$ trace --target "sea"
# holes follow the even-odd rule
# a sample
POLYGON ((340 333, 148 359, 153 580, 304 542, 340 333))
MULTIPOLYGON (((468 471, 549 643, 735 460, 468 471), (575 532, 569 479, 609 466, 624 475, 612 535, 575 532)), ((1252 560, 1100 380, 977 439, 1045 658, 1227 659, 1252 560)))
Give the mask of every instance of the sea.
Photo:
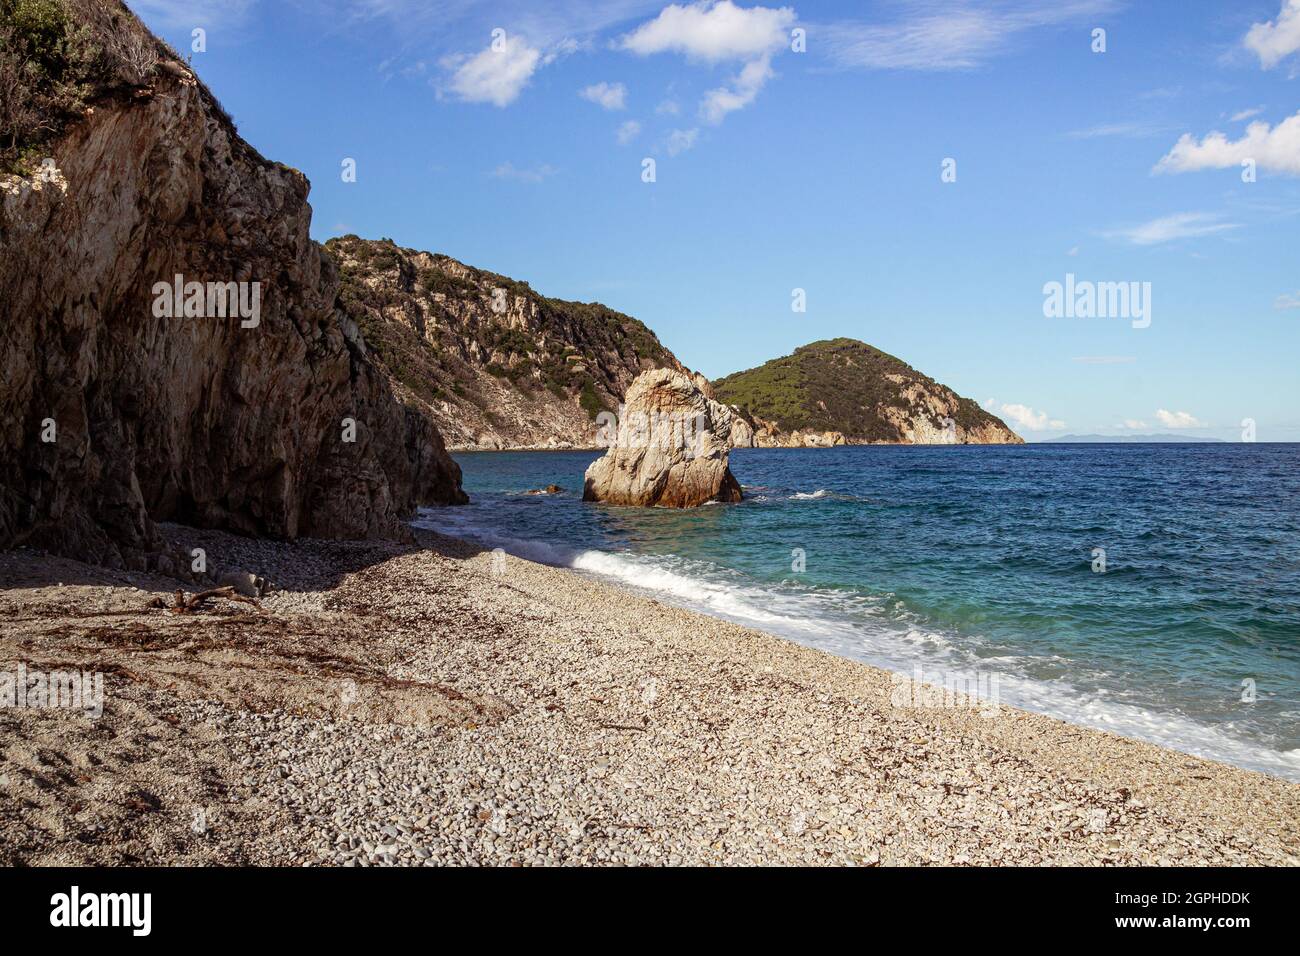
POLYGON ((653 597, 937 685, 992 688, 1001 703, 1300 782, 1300 444, 1192 444, 1034 444, 1019 446, 859 446, 822 449, 736 449, 729 462, 745 493, 743 503, 684 510, 623 508, 581 501, 583 474, 598 452, 457 452, 470 505, 422 510, 415 524, 637 590, 653 597), (551 483, 564 490, 554 495, 529 495, 551 483))

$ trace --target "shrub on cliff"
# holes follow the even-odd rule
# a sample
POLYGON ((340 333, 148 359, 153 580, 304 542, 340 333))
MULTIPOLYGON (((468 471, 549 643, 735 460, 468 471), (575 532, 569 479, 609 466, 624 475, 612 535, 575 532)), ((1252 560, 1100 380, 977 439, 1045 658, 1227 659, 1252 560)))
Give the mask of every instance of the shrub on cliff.
POLYGON ((161 49, 168 52, 119 1, 113 0, 0 0, 0 172, 28 173, 38 163, 42 147, 60 134, 67 124, 83 114, 90 98, 119 86, 140 86, 156 71, 161 49))

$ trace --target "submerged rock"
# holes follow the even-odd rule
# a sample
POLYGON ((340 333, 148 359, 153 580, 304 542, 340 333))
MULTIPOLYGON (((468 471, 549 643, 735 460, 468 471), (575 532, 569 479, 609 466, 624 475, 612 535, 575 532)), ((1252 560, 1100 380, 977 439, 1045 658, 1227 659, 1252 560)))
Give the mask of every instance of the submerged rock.
POLYGON ((736 502, 742 499, 741 488, 727 466, 733 423, 732 410, 708 397, 689 377, 669 368, 643 372, 629 387, 617 433, 607 454, 586 469, 583 499, 622 505, 691 508, 713 501, 736 502))

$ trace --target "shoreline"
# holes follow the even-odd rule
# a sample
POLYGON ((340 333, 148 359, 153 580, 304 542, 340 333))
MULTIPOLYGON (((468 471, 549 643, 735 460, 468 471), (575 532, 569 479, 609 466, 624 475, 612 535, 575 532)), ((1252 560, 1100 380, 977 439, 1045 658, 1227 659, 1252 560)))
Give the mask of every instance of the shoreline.
POLYGON ((6 741, 0 817, 0 861, 7 863, 305 863, 373 865, 448 863, 1239 864, 1296 865, 1300 860, 1300 784, 1004 706, 994 718, 969 709, 896 707, 892 673, 660 601, 576 572, 488 552, 466 542, 417 529, 418 545, 308 541, 286 544, 167 525, 166 536, 277 583, 258 608, 219 600, 191 616, 141 609, 151 597, 169 595, 178 582, 20 551, 0 553, 0 669, 78 667, 107 674, 104 716, 0 708, 6 741))

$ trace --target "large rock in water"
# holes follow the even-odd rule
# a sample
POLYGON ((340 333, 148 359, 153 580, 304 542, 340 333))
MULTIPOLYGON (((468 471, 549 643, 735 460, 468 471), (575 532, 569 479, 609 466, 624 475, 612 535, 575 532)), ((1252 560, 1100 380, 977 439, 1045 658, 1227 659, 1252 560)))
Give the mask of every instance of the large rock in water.
POLYGON ((734 502, 742 499, 741 487, 728 468, 728 451, 731 445, 732 410, 706 396, 690 378, 670 368, 644 372, 630 384, 616 435, 608 452, 586 469, 583 499, 622 505, 690 508, 712 501, 734 502))
POLYGON ((431 420, 397 400, 387 370, 371 356, 357 328, 337 309, 338 279, 333 265, 309 237, 308 181, 300 172, 266 160, 238 136, 205 87, 161 71, 133 95, 107 95, 47 148, 52 161, 38 178, 0 177, 0 547, 26 543, 110 565, 151 566, 162 543, 154 522, 167 520, 254 535, 347 538, 410 535, 402 520, 417 504, 464 502, 459 473, 431 420), (260 316, 256 326, 237 318, 160 316, 154 284, 171 283, 178 274, 187 282, 260 284, 260 316))

